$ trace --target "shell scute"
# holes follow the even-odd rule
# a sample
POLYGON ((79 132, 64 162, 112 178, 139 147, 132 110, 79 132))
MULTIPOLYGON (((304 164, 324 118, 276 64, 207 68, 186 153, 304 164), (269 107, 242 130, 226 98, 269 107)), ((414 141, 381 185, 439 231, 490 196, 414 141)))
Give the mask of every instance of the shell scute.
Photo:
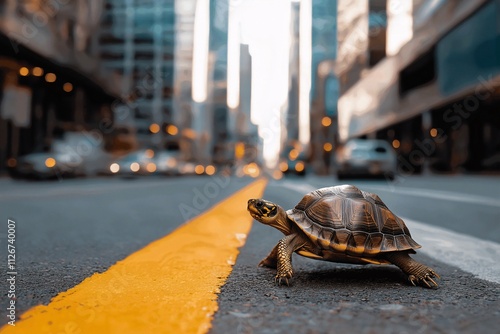
POLYGON ((348 240, 346 252, 349 254, 356 255, 360 255, 364 253, 365 251, 365 246, 367 239, 367 234, 363 232, 352 232, 351 235, 348 240))
POLYGON ((312 200, 310 206, 304 209, 305 215, 312 221, 317 224, 327 227, 331 227, 337 229, 346 227, 343 221, 343 214, 342 202, 335 197, 331 196, 328 196, 322 199, 312 202, 312 200))
POLYGON ((384 234, 381 246, 381 251, 392 251, 397 250, 395 239, 393 235, 384 234))
POLYGON ((324 249, 328 249, 330 248, 332 243, 335 236, 335 231, 328 229, 325 228, 321 230, 320 237, 316 240, 318 240, 318 246, 319 246, 324 249))

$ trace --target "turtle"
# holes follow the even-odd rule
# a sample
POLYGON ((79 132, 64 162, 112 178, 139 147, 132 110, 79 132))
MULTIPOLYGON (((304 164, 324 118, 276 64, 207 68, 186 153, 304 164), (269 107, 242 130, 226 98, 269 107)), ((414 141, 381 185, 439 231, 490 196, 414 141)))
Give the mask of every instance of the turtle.
POLYGON ((410 284, 436 289, 438 285, 433 278, 441 278, 433 269, 413 259, 409 254, 414 254, 421 246, 412 238, 409 230, 403 220, 390 211, 378 195, 361 190, 352 185, 340 185, 321 188, 307 193, 294 208, 286 211, 280 206, 264 199, 249 199, 247 209, 254 219, 279 230, 285 235, 265 258, 258 265, 277 269, 275 280, 278 285, 289 282, 293 275, 292 256, 294 252, 304 257, 332 262, 356 264, 395 264, 407 275, 410 284))

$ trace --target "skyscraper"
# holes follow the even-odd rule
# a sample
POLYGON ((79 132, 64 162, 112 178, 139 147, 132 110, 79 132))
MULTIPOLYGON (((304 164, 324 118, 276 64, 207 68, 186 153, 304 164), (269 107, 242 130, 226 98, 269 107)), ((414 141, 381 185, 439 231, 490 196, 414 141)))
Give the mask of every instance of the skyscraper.
POLYGON ((136 125, 139 143, 145 146, 164 147, 168 138, 166 131, 166 126, 174 122, 173 111, 173 97, 175 22, 174 0, 107 0, 103 15, 102 26, 99 40, 101 60, 106 68, 120 73, 123 77, 121 88, 121 93, 126 103, 126 111, 117 118, 117 122, 127 121, 127 111, 136 125))

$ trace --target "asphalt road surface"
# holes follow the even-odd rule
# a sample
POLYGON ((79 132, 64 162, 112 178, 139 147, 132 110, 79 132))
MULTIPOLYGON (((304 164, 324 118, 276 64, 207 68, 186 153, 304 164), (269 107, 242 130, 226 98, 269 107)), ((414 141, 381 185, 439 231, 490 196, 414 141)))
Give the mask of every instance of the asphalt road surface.
MULTIPOLYGON (((397 266, 362 266, 339 264, 310 260, 297 255, 293 257, 295 273, 291 286, 275 286, 273 270, 256 267, 260 260, 267 255, 281 237, 280 232, 255 222, 227 280, 222 280, 217 302, 218 310, 212 317, 210 333, 334 333, 346 331, 357 333, 441 333, 498 332, 500 313, 500 223, 500 178, 491 176, 402 177, 394 182, 378 180, 344 182, 377 193, 391 209, 405 220, 416 241, 424 245, 415 258, 436 270, 441 276, 438 290, 411 286, 397 266)), ((0 230, 0 258, 5 259, 4 273, 7 277, 8 218, 16 223, 16 320, 25 311, 39 304, 49 304, 53 297, 76 286, 94 273, 106 273, 112 265, 137 252, 152 242, 172 234, 177 228, 210 211, 212 207, 254 181, 250 179, 231 178, 220 175, 213 177, 118 179, 81 179, 38 183, 6 180, 0 180, 0 209, 3 221, 0 230)), ((264 196, 288 209, 294 206, 307 191, 340 183, 332 177, 310 177, 268 181, 264 196)), ((2 280, 2 310, 7 315, 9 283, 2 280)), ((1 316, 2 324, 7 324, 9 317, 1 316)), ((127 333, 126 326, 119 331, 127 333)), ((186 285, 186 295, 191 289, 186 285)))
MULTIPOLYGON (((473 273, 441 261, 439 257, 417 254, 415 258, 436 270, 441 276, 439 289, 431 290, 411 286, 399 269, 393 266, 365 266, 347 265, 316 261, 294 255, 295 278, 291 287, 277 287, 274 283, 274 270, 256 267, 259 261, 264 258, 281 237, 279 232, 256 222, 230 277, 223 288, 219 300, 220 309, 215 318, 212 333, 238 332, 243 333, 281 333, 287 331, 301 333, 447 333, 498 332, 498 321, 500 314, 500 266, 495 258, 490 258, 497 283, 476 278, 473 273)), ((446 178, 428 177, 408 179, 403 183, 380 181, 350 182, 361 188, 378 193, 382 199, 396 214, 435 226, 448 228, 475 238, 480 248, 484 240, 496 241, 496 252, 489 255, 498 257, 500 198, 500 185, 497 179, 458 177, 446 178), (475 199, 484 199, 486 203, 469 200, 473 194, 475 199)), ((273 182, 267 187, 265 198, 279 203, 286 208, 291 208, 300 200, 305 192, 330 185, 330 180, 325 178, 273 182)), ((477 254, 468 254, 470 244, 461 245, 457 242, 457 251, 461 257, 456 259, 459 265, 470 255, 476 258, 477 254)), ((453 239, 435 241, 442 243, 453 242, 453 239)), ((431 236, 437 240, 441 237, 432 232, 431 236)), ((406 221, 411 231, 413 223, 406 221)), ((415 240, 421 241, 414 233, 415 240)))

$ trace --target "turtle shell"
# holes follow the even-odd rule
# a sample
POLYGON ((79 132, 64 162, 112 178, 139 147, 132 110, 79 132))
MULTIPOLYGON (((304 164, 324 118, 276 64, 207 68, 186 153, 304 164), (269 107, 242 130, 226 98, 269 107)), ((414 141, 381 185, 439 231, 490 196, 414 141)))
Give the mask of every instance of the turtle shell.
POLYGON ((392 213, 377 195, 363 191, 354 186, 348 185, 339 186, 322 188, 309 193, 292 209, 287 211, 288 215, 305 234, 312 241, 321 249, 345 254, 350 256, 361 257, 373 257, 383 252, 413 250, 422 247, 413 240, 410 233, 403 220, 392 213))

